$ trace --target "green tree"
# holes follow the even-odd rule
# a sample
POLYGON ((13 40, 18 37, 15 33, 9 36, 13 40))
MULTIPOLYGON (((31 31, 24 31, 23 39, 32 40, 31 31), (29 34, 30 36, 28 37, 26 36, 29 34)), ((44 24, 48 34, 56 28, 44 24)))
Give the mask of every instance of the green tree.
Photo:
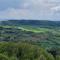
POLYGON ((8 57, 2 54, 0 54, 0 60, 8 60, 8 57))

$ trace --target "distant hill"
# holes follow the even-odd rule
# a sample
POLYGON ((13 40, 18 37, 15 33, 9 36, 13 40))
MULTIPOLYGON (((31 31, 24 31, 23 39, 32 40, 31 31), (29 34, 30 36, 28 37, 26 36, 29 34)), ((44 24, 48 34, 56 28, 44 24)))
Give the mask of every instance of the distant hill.
POLYGON ((1 20, 0 25, 11 25, 15 26, 24 25, 29 25, 42 27, 60 27, 60 21, 53 21, 41 20, 9 20, 7 21, 2 21, 1 20))

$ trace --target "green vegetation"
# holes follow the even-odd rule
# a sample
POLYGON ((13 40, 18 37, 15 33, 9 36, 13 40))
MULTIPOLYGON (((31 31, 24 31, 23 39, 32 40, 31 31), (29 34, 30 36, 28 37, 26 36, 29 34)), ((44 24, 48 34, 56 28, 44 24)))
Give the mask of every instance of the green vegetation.
POLYGON ((20 25, 22 26, 18 27, 20 26, 0 26, 0 41, 12 41, 17 42, 21 41, 31 43, 37 45, 42 46, 42 47, 47 49, 53 47, 60 47, 60 33, 59 29, 57 29, 59 30, 55 29, 41 28, 30 26, 29 27, 25 25, 25 26, 20 25))
POLYGON ((57 22, 49 21, 26 21, 22 20, 20 21, 12 20, 8 20, 10 21, 4 21, 0 22, 0 60, 60 60, 60 22, 59 22, 55 21, 57 22))
MULTIPOLYGON (((54 57, 49 53, 40 47, 36 46, 37 45, 33 45, 26 43, 21 43, 23 42, 18 43, 10 42, 0 42, 0 60, 54 60, 54 57)), ((58 59, 60 58, 58 57, 57 57, 58 59)))

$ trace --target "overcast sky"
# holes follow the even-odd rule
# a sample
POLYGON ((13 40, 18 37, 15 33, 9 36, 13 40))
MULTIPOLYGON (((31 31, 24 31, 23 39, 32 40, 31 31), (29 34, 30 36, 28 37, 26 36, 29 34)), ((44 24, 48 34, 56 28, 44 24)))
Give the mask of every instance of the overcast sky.
POLYGON ((37 19, 42 20, 40 19, 45 20, 60 20, 60 0, 0 0, 0 19, 37 19))

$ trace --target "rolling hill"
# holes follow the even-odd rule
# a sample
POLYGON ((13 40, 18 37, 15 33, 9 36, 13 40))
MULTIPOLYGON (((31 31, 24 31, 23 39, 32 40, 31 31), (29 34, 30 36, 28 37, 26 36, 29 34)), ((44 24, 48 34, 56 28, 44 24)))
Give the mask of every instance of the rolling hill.
POLYGON ((2 21, 1 20, 0 25, 11 25, 15 26, 13 25, 17 26, 22 25, 27 25, 36 26, 45 27, 49 27, 47 28, 52 27, 60 27, 60 21, 54 21, 42 20, 8 20, 6 21, 2 21))
POLYGON ((55 47, 60 47, 60 22, 58 21, 46 21, 42 20, 44 21, 40 20, 9 20, 7 21, 1 21, 0 24, 0 41, 25 41, 33 44, 40 45, 43 47, 47 48, 50 47, 48 48, 55 47))
POLYGON ((18 60, 20 59, 22 60, 26 59, 24 60, 32 60, 30 59, 35 60, 42 60, 40 59, 45 60, 60 60, 60 21, 54 21, 40 20, 8 20, 4 21, 0 21, 0 59, 5 59, 10 60, 8 59, 15 60, 18 58, 18 60), (41 51, 41 55, 40 53, 41 51), (35 48, 36 47, 38 48, 35 48), (41 49, 43 50, 40 50, 41 49), (10 52, 12 53, 9 53, 10 52))

